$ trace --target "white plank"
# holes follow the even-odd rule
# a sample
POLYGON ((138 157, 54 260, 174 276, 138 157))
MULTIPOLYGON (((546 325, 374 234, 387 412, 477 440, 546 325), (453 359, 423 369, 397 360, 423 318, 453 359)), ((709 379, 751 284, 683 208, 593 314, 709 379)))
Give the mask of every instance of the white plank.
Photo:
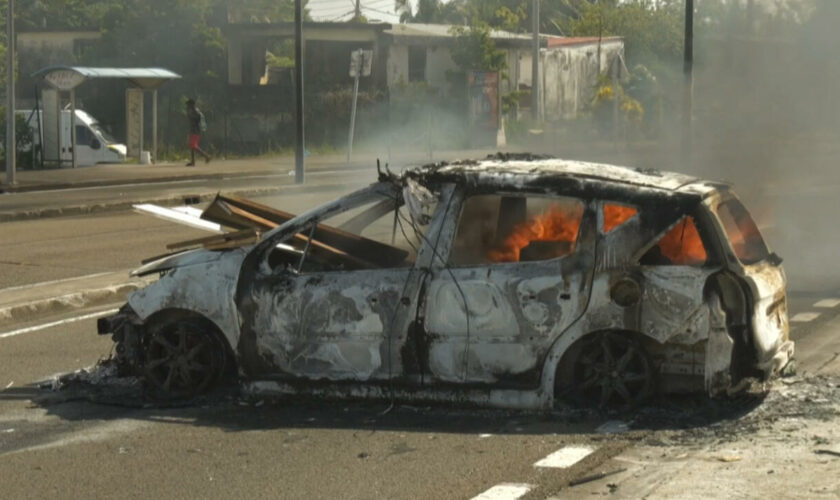
POLYGON ((568 468, 575 464, 593 452, 593 448, 586 446, 567 446, 547 456, 534 464, 535 467, 568 468))
POLYGON ((192 211, 197 210, 191 207, 176 207, 179 209, 173 209, 151 204, 138 204, 133 206, 134 209, 142 213, 148 214, 162 219, 199 229, 220 234, 224 232, 219 224, 204 220, 199 217, 192 214, 192 211), (184 208, 191 209, 184 212, 184 208))
POLYGON ((479 495, 472 498, 471 500, 515 500, 520 498, 530 491, 533 486, 529 484, 521 483, 502 483, 492 487, 479 495))

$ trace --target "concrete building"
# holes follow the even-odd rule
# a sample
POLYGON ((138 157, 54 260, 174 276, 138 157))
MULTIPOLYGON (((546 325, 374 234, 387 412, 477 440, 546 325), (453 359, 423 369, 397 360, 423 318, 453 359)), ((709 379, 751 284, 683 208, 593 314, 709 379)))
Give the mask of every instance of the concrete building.
MULTIPOLYGON (((423 82, 429 87, 447 92, 453 83, 452 77, 459 69, 452 59, 451 50, 457 40, 451 25, 416 24, 306 23, 304 30, 306 58, 306 84, 309 91, 350 84, 349 69, 350 53, 357 49, 372 50, 374 55, 372 75, 362 81, 362 90, 377 89, 389 92, 399 85, 423 82)), ((613 62, 623 57, 624 45, 620 37, 596 38, 568 38, 543 35, 541 40, 542 114, 548 121, 575 118, 592 98, 598 75, 612 67, 613 62)), ((253 87, 277 85, 291 89, 291 71, 269 68, 266 54, 294 36, 293 23, 259 24, 228 24, 226 31, 228 42, 228 81, 234 94, 260 92, 253 87)), ((531 35, 495 30, 490 33, 497 47, 505 51, 508 69, 500 82, 502 96, 514 90, 529 91, 531 87, 531 35)), ((522 99, 522 107, 527 109, 529 99, 522 99)))

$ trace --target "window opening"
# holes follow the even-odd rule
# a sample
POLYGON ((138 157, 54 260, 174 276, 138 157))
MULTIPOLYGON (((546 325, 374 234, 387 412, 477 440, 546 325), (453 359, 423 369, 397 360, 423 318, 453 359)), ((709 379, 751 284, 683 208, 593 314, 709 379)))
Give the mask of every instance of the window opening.
POLYGON ((671 265, 700 267, 706 263, 708 256, 693 217, 686 216, 667 232, 662 237, 640 260, 641 265, 671 265))
POLYGON ((716 212, 723 225, 728 238, 738 259, 744 264, 754 264, 768 257, 769 251, 763 238, 756 224, 744 206, 735 198, 722 203, 717 206, 716 212))
POLYGON ((638 213, 638 209, 634 207, 611 203, 603 203, 603 226, 602 231, 605 235, 619 226, 625 223, 638 213))
POLYGON ((568 255, 574 252, 583 212, 583 203, 579 200, 567 198, 528 197, 516 196, 482 195, 469 198, 464 204, 450 258, 451 263, 457 265, 467 265, 547 260, 568 255))

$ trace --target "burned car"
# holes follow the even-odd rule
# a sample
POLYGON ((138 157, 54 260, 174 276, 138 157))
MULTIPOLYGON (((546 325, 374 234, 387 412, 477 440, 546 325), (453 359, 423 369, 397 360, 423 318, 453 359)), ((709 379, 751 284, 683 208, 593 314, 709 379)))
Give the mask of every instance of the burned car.
POLYGON ((555 159, 498 155, 485 160, 435 164, 381 175, 375 184, 298 216, 232 197, 210 206, 202 216, 231 229, 227 234, 187 243, 204 247, 160 258, 138 269, 135 274, 161 273, 159 280, 133 294, 117 315, 100 320, 99 333, 114 335, 121 370, 142 375, 154 395, 183 399, 211 388, 224 374, 237 373, 252 391, 280 394, 310 394, 335 397, 384 397, 464 402, 503 407, 549 408, 561 397, 596 405, 633 405, 659 392, 704 391, 712 395, 737 390, 745 381, 775 376, 793 357, 793 344, 788 338, 785 280, 780 258, 768 249, 754 221, 729 186, 677 174, 555 159))

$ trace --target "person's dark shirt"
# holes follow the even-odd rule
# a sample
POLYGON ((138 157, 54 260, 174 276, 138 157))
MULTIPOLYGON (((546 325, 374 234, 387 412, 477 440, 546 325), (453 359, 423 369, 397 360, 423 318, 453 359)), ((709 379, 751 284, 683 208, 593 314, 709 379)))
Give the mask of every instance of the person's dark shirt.
POLYGON ((200 125, 201 120, 199 111, 195 108, 191 108, 187 110, 187 116, 189 123, 189 134, 201 134, 200 125))

